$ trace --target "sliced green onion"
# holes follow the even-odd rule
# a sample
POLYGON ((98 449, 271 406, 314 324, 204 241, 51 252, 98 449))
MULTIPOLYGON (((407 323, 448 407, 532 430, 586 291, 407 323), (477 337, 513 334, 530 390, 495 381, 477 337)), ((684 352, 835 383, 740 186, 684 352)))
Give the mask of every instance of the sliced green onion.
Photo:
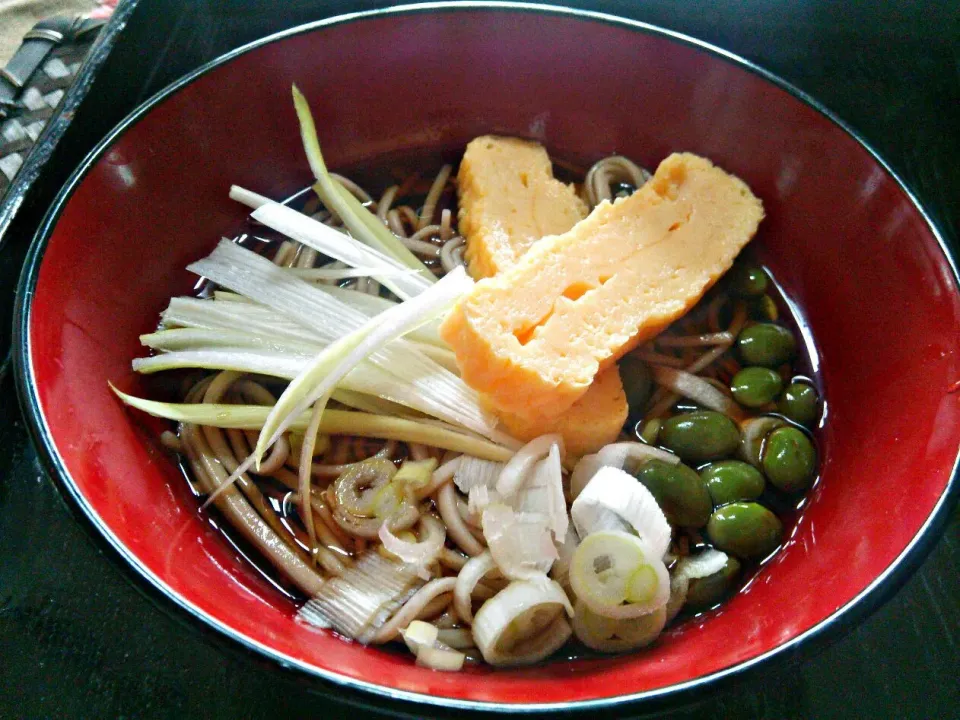
POLYGON ((619 619, 640 617, 666 605, 670 594, 670 579, 663 561, 653 554, 644 542, 632 534, 618 531, 601 531, 587 536, 576 550, 571 562, 569 574, 571 586, 578 599, 586 603, 593 612, 603 616, 619 619))
POLYGON ((392 278, 408 275, 415 272, 407 268, 361 267, 339 268, 335 269, 320 267, 308 267, 306 268, 284 268, 285 271, 303 279, 311 281, 342 280, 378 276, 392 278))
POLYGON ((383 273, 377 273, 372 276, 404 300, 414 297, 434 284, 420 275, 414 273, 394 259, 322 223, 279 203, 271 203, 262 206, 252 213, 252 218, 276 231, 326 255, 354 267, 365 267, 370 266, 390 271, 383 273), (398 274, 397 270, 404 271, 398 274))
MULTIPOLYGON (((253 299, 318 332, 325 342, 334 342, 363 326, 370 319, 363 313, 353 309, 332 295, 284 272, 268 260, 233 243, 222 243, 207 257, 189 266, 191 271, 253 299)), ((377 386, 366 389, 368 393, 399 402, 456 425, 468 428, 487 437, 494 437, 497 419, 480 407, 480 396, 458 377, 415 349, 408 341, 400 339, 378 349, 368 358, 383 373, 378 377, 368 377, 367 381, 377 386)), ((238 303, 219 303, 223 305, 242 305, 238 303)))
POLYGON ((316 357, 309 367, 290 383, 272 410, 261 432, 254 454, 258 465, 265 452, 303 411, 329 394, 344 377, 365 358, 388 343, 404 335, 411 329, 446 312, 474 284, 461 267, 456 269, 426 291, 370 320, 359 329, 334 343, 316 357))
POLYGON ((544 514, 518 512, 506 505, 498 503, 490 505, 483 510, 481 523, 485 540, 498 567, 505 576, 512 579, 528 579, 545 576, 558 554, 551 539, 548 527, 548 518, 544 514))
POLYGON ((645 560, 642 548, 635 542, 633 537, 625 533, 606 531, 589 535, 581 542, 572 560, 570 570, 571 584, 578 598, 593 606, 618 606, 627 600, 627 579, 645 560))
POLYGON ((627 619, 615 619, 596 614, 582 600, 576 600, 573 629, 577 638, 590 648, 602 652, 614 653, 637 649, 649 645, 659 636, 666 624, 667 614, 665 607, 635 618, 627 619))
POLYGON ((571 516, 580 536, 585 537, 602 530, 625 530, 638 535, 647 545, 655 557, 662 558, 670 544, 672 530, 663 512, 651 492, 635 478, 625 471, 612 467, 603 467, 593 477, 571 506, 571 516))
MULTIPOLYGON (((326 409, 320 424, 320 433, 332 435, 352 435, 425 444, 486 459, 503 462, 514 454, 511 449, 474 436, 449 430, 418 420, 350 411, 326 409)), ((113 391, 126 404, 154 416, 180 422, 214 427, 253 430, 261 430, 270 410, 269 406, 251 405, 168 403, 140 398, 123 393, 111 384, 113 391)), ((293 431, 303 432, 308 426, 309 413, 304 413, 289 427, 293 431)))
POLYGON ((496 666, 524 665, 539 662, 560 648, 570 636, 572 632, 564 614, 573 616, 573 609, 563 589, 556 582, 544 578, 536 580, 515 581, 484 603, 475 616, 472 628, 474 639, 486 662, 496 666))
POLYGON ((375 216, 329 175, 321 150, 314 121, 307 100, 294 85, 292 91, 295 108, 300 125, 301 136, 308 161, 317 182, 314 189, 327 208, 338 214, 352 234, 389 253, 409 267, 423 271, 423 276, 429 280, 433 275, 375 216))

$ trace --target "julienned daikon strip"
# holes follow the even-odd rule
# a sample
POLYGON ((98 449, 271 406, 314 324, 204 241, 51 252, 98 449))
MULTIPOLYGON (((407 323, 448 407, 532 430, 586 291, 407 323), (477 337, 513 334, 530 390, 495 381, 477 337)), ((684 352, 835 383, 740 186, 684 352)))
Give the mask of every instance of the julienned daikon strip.
POLYGON ((341 183, 331 177, 324 161, 309 103, 294 84, 292 93, 305 153, 312 172, 317 180, 314 190, 327 208, 336 213, 355 236, 388 253, 408 267, 423 271, 424 278, 431 282, 434 276, 419 259, 403 246, 399 239, 374 215, 346 190, 341 183))
POLYGON ((309 407, 326 397, 349 372, 374 351, 405 334, 410 330, 446 312, 474 284, 463 268, 457 268, 423 293, 370 320, 360 328, 328 347, 287 387, 272 410, 261 432, 254 454, 258 466, 264 453, 282 434, 293 420, 309 407))
MULTIPOLYGON (((361 327, 369 316, 350 307, 330 294, 286 273, 261 256, 230 242, 221 242, 211 255, 189 266, 189 270, 257 301, 318 332, 325 341, 332 342, 361 327)), ((412 398, 409 406, 453 424, 465 427, 488 437, 495 433, 496 418, 480 407, 479 395, 458 377, 418 351, 407 340, 399 339, 381 348, 368 359, 391 378, 386 387, 393 387, 412 398)), ((376 394, 394 400, 381 389, 376 394)))
POLYGON ((693 400, 710 409, 726 414, 733 420, 738 421, 743 418, 743 411, 737 403, 704 379, 685 371, 663 366, 651 365, 651 371, 656 382, 683 396, 693 400))
MULTIPOLYGON (((514 455, 511 449, 480 438, 444 429, 411 419, 374 415, 369 413, 328 409, 323 414, 320 426, 321 434, 351 435, 426 444, 455 452, 468 454, 479 458, 502 462, 514 455)), ((125 404, 154 416, 175 421, 215 427, 248 430, 261 430, 270 410, 270 406, 252 405, 170 403, 148 400, 126 394, 111 385, 112 389, 125 404)), ((303 413, 291 425, 289 430, 302 432, 306 429, 310 413, 303 413)))
POLYGON ((262 206, 253 212, 251 217, 262 224, 326 255, 354 267, 374 267, 383 268, 393 272, 376 274, 372 276, 403 299, 413 298, 433 284, 414 272, 396 274, 396 270, 410 271, 394 258, 366 245, 347 235, 305 215, 278 203, 271 203, 262 206))

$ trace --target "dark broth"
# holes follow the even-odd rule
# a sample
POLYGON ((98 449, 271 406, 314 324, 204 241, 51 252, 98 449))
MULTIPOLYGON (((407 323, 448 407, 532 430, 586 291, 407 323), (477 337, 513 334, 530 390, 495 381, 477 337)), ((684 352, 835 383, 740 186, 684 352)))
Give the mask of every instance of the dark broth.
MULTIPOLYGON (((416 197, 423 198, 443 162, 456 164, 462 149, 396 154, 354 167, 342 173, 359 184, 377 201, 386 188, 395 184, 408 188, 409 192, 395 198, 395 206, 416 197)), ((798 341, 796 357, 792 364, 792 378, 806 381, 813 385, 821 399, 818 425, 826 414, 818 368, 817 351, 810 341, 811 335, 796 305, 783 291, 768 267, 764 267, 771 281, 767 293, 775 302, 778 312, 777 322, 791 330, 798 341)), ((242 559, 286 598, 298 602, 304 600, 302 594, 221 518, 215 508, 208 516, 209 523, 221 533, 242 559)), ((804 492, 792 495, 773 490, 769 484, 758 502, 764 504, 780 518, 784 527, 783 538, 789 539, 806 501, 819 479, 804 492)), ((667 632, 675 631, 690 621, 716 612, 735 594, 743 591, 782 546, 760 562, 744 562, 736 590, 712 608, 694 613, 684 612, 668 626, 667 632)), ((250 249, 262 254, 270 254, 283 238, 267 228, 248 220, 233 235, 235 240, 250 249)), ((196 373, 166 373, 152 379, 154 397, 168 398, 191 377, 197 377, 196 373)), ((555 161, 556 176, 567 182, 581 182, 590 162, 559 162, 555 161)), ((611 657, 586 648, 574 638, 552 658, 565 659, 611 657)), ((286 196, 286 203, 298 209, 310 208, 316 202, 309 188, 291 187, 286 196)), ((437 210, 456 207, 456 197, 448 190, 441 198, 437 210)), ((271 503, 281 517, 288 517, 288 503, 271 495, 271 503)), ((623 431, 623 438, 637 440, 638 430, 629 420, 623 431)), ((694 533, 687 533, 691 551, 704 545, 703 538, 694 533)), ((763 228, 747 252, 751 255, 763 242, 763 228)), ((185 464, 180 464, 184 475, 195 495, 199 496, 185 464)), ((197 286, 198 296, 208 296, 212 289, 202 283, 197 286)), ((678 413, 696 407, 682 401, 673 407, 678 413)), ((711 297, 709 293, 690 314, 695 315, 711 297)), ((276 483, 278 495, 288 491, 276 483)), ((812 434, 816 443, 820 432, 818 427, 812 434)), ((383 650, 405 652, 387 645, 383 650)))

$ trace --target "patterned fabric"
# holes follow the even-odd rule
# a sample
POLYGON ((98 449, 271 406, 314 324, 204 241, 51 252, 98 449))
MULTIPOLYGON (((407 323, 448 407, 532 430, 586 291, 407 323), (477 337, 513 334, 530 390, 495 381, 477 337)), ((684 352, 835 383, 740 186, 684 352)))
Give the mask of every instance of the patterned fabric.
POLYGON ((67 88, 71 85, 94 38, 85 36, 84 42, 77 44, 67 43, 54 49, 39 71, 34 74, 19 99, 26 107, 26 111, 15 117, 0 122, 0 199, 4 196, 31 149, 62 99, 67 88))

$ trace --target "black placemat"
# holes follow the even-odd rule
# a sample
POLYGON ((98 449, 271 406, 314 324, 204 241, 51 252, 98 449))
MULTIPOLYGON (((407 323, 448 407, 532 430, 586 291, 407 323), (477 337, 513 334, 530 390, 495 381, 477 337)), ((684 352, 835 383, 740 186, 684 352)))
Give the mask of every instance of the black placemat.
MULTIPOLYGON (((313 716, 332 718, 364 715, 325 693, 327 686, 305 681, 254 660, 147 601, 87 538, 38 466, 18 415, 11 378, 3 377, 0 388, 0 717, 228 717, 313 716)), ((569 4, 618 13, 690 34, 742 55, 801 87, 853 126, 893 165, 937 220, 950 241, 956 243, 960 189, 960 32, 955 1, 882 3, 874 0, 853 4, 813 0, 785 3, 756 0, 652 1, 569 4)), ((951 718, 960 716, 960 642, 960 522, 956 517, 921 570, 894 599, 850 635, 821 654, 756 678, 675 716, 730 718, 951 718)), ((382 6, 389 3, 294 0, 281 4, 266 0, 133 1, 127 0, 117 13, 127 12, 131 19, 96 74, 86 97, 71 109, 72 120, 11 220, 10 207, 0 208, 0 227, 7 217, 7 233, 0 254, 0 343, 6 342, 13 276, 28 240, 53 195, 86 151, 138 102, 205 60, 264 34, 344 10, 382 6)))

